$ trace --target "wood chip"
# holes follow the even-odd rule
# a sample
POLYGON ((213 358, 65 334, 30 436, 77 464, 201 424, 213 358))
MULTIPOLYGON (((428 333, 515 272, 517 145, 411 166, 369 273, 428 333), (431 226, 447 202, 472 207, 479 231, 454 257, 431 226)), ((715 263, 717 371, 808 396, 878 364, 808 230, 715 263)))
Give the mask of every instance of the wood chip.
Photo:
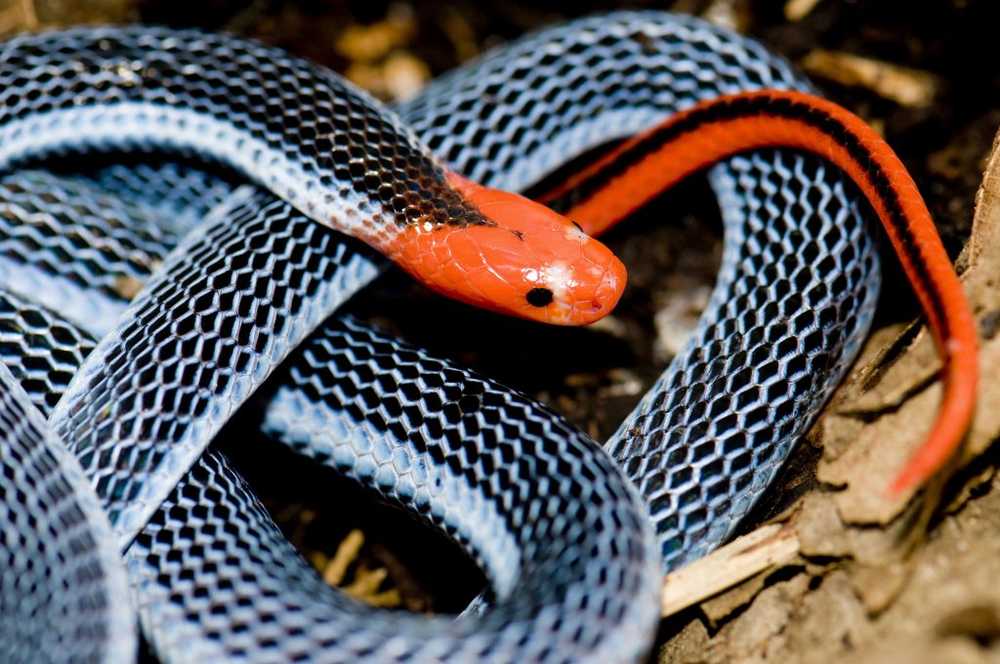
POLYGON ((909 580, 911 571, 905 561, 900 561, 893 563, 884 563, 876 565, 859 564, 854 569, 850 570, 850 580, 856 596, 860 599, 866 612, 873 615, 885 610, 900 594, 909 580))
POLYGON ((127 300, 132 300, 140 292, 144 285, 143 281, 133 277, 121 275, 115 279, 113 290, 120 296, 127 300))
POLYGON ((808 73, 834 81, 843 85, 863 87, 882 97, 908 107, 922 108, 931 105, 941 85, 940 79, 929 72, 904 67, 883 61, 838 51, 812 50, 802 61, 801 65, 808 73))
POLYGON ((314 554, 311 558, 315 566, 322 570, 323 580, 329 585, 340 588, 343 592, 354 598, 376 607, 389 608, 401 607, 404 597, 398 588, 390 588, 381 592, 379 589, 390 575, 388 569, 381 567, 370 569, 362 562, 358 562, 356 571, 353 575, 353 581, 345 584, 350 566, 357 562, 365 540, 363 532, 356 529, 349 532, 341 542, 332 558, 328 559, 321 554, 314 554))
POLYGON ((391 6, 385 19, 371 25, 353 25, 345 29, 335 43, 335 50, 346 58, 355 62, 370 63, 384 58, 392 51, 408 43, 416 33, 416 21, 410 6, 397 4, 391 6))
POLYGON ((672 293, 671 298, 654 314, 654 324, 656 331, 656 338, 654 342, 654 352, 658 360, 667 361, 681 352, 696 329, 702 313, 709 303, 713 289, 709 286, 695 283, 692 278, 692 284, 680 292, 672 293))
POLYGON ((26 30, 34 30, 38 28, 38 21, 33 0, 14 0, 0 3, 0 34, 14 33, 26 30))
POLYGON ((379 568, 372 570, 361 570, 354 582, 342 588, 345 593, 353 597, 367 601, 376 594, 378 587, 384 582, 388 575, 386 568, 379 568))
POLYGON ((453 8, 444 8, 440 26, 451 43, 454 49, 456 59, 461 62, 469 60, 479 54, 479 47, 475 31, 461 11, 453 8))
POLYGON ((811 13, 815 7, 819 4, 819 0, 788 0, 785 5, 784 10, 784 16, 789 21, 796 22, 801 20, 811 13))
POLYGON ((409 53, 394 53, 384 63, 382 72, 386 96, 395 101, 404 101, 413 97, 426 83, 430 78, 431 73, 427 64, 409 53))
POLYGON ((767 569, 781 565, 793 559, 799 551, 799 542, 794 530, 781 524, 771 524, 762 527, 722 547, 709 555, 664 577, 661 605, 661 616, 666 617, 711 597, 767 569))
POLYGON ((356 62, 349 66, 344 73, 347 78, 364 89, 381 98, 394 101, 402 101, 415 95, 431 77, 428 65, 405 51, 393 54, 378 64, 356 62))
MULTIPOLYGON (((37 30, 83 24, 115 24, 139 20, 135 0, 89 0, 85 2, 69 2, 65 0, 10 0, 6 2, 0 1, 0 11, 6 12, 7 7, 15 9, 20 18, 19 30, 37 30)), ((6 24, 0 27, 6 28, 6 24)))
POLYGON ((714 24, 729 30, 745 34, 749 26, 750 14, 748 3, 744 0, 713 0, 702 13, 702 18, 714 24))
POLYGON ((349 567, 357 558, 364 541, 364 534, 356 529, 349 532, 340 544, 334 556, 327 564, 323 571, 323 578, 326 583, 332 586, 338 586, 343 582, 349 567))
POLYGON ((627 324, 620 318, 612 314, 604 317, 589 325, 588 329, 608 334, 620 339, 628 339, 629 330, 627 324))
POLYGON ((391 589, 386 591, 370 595, 363 599, 370 605, 379 608, 394 608, 402 606, 402 599, 401 594, 398 589, 391 589))
POLYGON ((724 592, 701 602, 699 608, 705 619, 706 624, 713 629, 719 628, 734 615, 748 606, 765 590, 770 575, 768 569, 750 577, 724 592))

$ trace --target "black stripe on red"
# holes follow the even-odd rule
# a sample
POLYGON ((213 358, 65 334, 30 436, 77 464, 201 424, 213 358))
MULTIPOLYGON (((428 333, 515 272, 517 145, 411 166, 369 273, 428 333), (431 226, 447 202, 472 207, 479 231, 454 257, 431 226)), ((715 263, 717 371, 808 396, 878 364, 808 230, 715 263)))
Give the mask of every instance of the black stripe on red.
POLYGON ((729 99, 695 109, 674 122, 667 122, 654 129, 642 140, 623 152, 613 161, 581 182, 570 192, 548 203, 552 208, 565 210, 583 203, 608 186, 609 182, 625 174, 628 170, 681 137, 713 123, 765 116, 800 122, 827 135, 845 148, 849 155, 865 172, 871 186, 883 203, 899 236, 918 280, 928 295, 931 307, 944 336, 949 336, 949 327, 942 295, 927 271, 927 267, 916 248, 916 242, 896 191, 878 162, 855 134, 836 118, 818 107, 781 96, 754 95, 729 99))

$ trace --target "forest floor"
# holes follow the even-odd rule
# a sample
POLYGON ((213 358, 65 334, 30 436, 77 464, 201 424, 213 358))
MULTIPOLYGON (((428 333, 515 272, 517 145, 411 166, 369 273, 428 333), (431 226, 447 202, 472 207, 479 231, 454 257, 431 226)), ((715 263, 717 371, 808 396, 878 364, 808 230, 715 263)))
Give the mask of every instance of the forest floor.
MULTIPOLYGON (((260 39, 332 67, 389 102, 413 95, 428 79, 528 30, 583 14, 627 7, 653 7, 691 13, 758 39, 809 74, 826 95, 860 115, 885 136, 909 168, 925 197, 973 300, 983 342, 981 403, 992 405, 1000 380, 992 369, 1000 352, 1000 157, 990 150, 1000 122, 1000 70, 989 47, 1000 18, 1000 4, 990 0, 681 0, 653 3, 468 0, 444 3, 356 2, 101 0, 0 0, 0 33, 89 22, 147 22, 233 31, 260 39)), ((1000 414, 980 406, 961 471, 941 490, 893 501, 885 498, 884 484, 926 430, 941 391, 934 377, 939 366, 928 334, 912 324, 918 308, 893 255, 883 252, 884 285, 874 331, 852 373, 740 532, 778 522, 795 544, 770 566, 729 589, 664 619, 653 658, 665 663, 724 662, 972 662, 1000 661, 1000 483, 991 460, 1000 414)), ((718 210, 706 183, 699 178, 680 186, 606 240, 630 268, 630 286, 617 311, 603 323, 582 330, 546 329, 468 311, 433 297, 391 274, 351 305, 355 313, 548 403, 600 440, 612 433, 692 331, 713 284, 722 249, 718 210), (462 325, 426 325, 427 320, 460 320, 462 325)), ((455 611, 478 592, 482 577, 453 546, 339 479, 274 448, 266 458, 236 453, 236 461, 290 535, 328 580, 373 603, 419 611, 455 611)))

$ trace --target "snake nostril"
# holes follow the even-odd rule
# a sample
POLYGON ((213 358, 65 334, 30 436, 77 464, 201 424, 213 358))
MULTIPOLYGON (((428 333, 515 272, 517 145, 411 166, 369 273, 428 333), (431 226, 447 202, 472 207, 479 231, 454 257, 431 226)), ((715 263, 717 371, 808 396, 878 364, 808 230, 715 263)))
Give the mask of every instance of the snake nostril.
POLYGON ((526 297, 527 302, 533 306, 538 307, 545 307, 553 301, 554 297, 553 293, 550 289, 541 287, 531 289, 527 294, 526 297))

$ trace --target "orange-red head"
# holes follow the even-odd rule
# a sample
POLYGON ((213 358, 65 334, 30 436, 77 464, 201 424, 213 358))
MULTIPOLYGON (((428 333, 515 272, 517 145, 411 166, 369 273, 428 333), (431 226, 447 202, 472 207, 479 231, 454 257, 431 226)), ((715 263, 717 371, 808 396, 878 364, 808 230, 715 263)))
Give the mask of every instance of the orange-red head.
POLYGON ((541 205, 518 195, 481 186, 449 173, 449 182, 491 223, 467 225, 411 224, 394 238, 387 249, 392 259, 430 288, 452 298, 501 313, 555 324, 578 325, 593 322, 608 314, 618 302, 627 280, 625 267, 604 245, 588 236, 569 220, 541 205))

